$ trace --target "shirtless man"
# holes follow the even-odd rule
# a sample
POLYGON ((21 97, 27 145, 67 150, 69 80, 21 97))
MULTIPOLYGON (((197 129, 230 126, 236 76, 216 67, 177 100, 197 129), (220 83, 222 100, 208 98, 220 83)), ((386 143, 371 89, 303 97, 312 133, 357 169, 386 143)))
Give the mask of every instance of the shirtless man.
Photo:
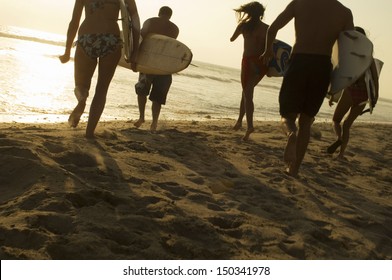
MULTIPOLYGON (((138 96, 139 118, 134 124, 135 127, 140 127, 145 121, 145 108, 147 100, 147 96, 150 95, 149 99, 152 101, 152 123, 150 127, 151 132, 156 130, 161 109, 161 105, 166 103, 166 98, 172 82, 172 75, 147 75, 143 73, 140 73, 138 82, 135 86, 135 90, 138 96)), ((172 15, 172 9, 166 6, 162 6, 159 11, 158 17, 154 17, 146 20, 143 25, 141 32, 141 36, 144 38, 151 33, 160 34, 177 39, 179 33, 179 29, 170 19, 172 15)))
POLYGON ((292 176, 297 176, 309 143, 311 125, 322 104, 328 89, 332 67, 331 60, 332 48, 341 31, 354 29, 353 17, 351 11, 336 0, 293 0, 270 26, 267 35, 266 49, 261 57, 266 65, 273 56, 272 45, 273 41, 276 37, 278 31, 294 18, 296 40, 292 52, 289 65, 280 90, 279 101, 283 129, 288 138, 284 154, 284 159, 287 165, 287 173, 292 176), (298 116, 298 131, 295 123, 298 116))

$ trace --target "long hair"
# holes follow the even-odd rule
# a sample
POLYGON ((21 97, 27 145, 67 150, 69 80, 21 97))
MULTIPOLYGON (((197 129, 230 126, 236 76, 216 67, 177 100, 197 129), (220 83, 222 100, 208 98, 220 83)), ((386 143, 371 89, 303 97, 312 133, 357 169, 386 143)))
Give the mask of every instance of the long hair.
POLYGON ((365 31, 362 27, 358 26, 354 26, 356 27, 354 29, 359 32, 366 36, 366 32, 365 31))
POLYGON ((236 12, 237 19, 239 24, 244 24, 245 29, 251 31, 252 31, 257 24, 262 19, 264 15, 265 7, 260 3, 256 1, 255 1, 243 5, 238 8, 233 10, 236 12))

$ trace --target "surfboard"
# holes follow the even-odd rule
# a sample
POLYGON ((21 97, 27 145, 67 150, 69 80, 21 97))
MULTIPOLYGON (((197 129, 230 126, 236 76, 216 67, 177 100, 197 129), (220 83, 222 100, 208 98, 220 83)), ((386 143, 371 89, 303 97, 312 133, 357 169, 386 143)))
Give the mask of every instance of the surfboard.
MULTIPOLYGON (((344 89, 339 90, 334 92, 331 92, 331 87, 332 81, 329 86, 328 92, 326 96, 326 98, 330 100, 331 98, 333 103, 337 103, 339 100, 342 94, 344 89)), ((335 70, 338 64, 338 41, 336 41, 333 47, 332 55, 331 58, 331 62, 333 66, 333 70, 334 68, 335 70)), ((332 80, 332 74, 331 76, 331 82, 332 80)))
MULTIPOLYGON (((367 89, 368 97, 368 108, 371 115, 372 113, 378 98, 373 77, 370 68, 366 70, 365 75, 365 81, 367 89)), ((374 77, 378 80, 384 63, 380 60, 375 58, 374 60, 375 62, 377 73, 377 77, 374 77)))
MULTIPOLYGON (((332 60, 333 68, 330 87, 328 95, 336 95, 356 81, 361 76, 362 76, 369 67, 372 62, 373 44, 367 37, 358 31, 351 30, 347 31, 341 32, 337 41, 333 49, 332 60)), ((338 96, 334 96, 334 98, 338 98, 338 96)))
POLYGON ((269 66, 269 68, 267 74, 268 77, 283 77, 289 60, 292 47, 286 43, 282 41, 278 40, 275 40, 273 44, 273 48, 274 58, 270 61, 269 66))
MULTIPOLYGON (((136 70, 145 74, 164 75, 180 72, 188 67, 192 60, 193 55, 190 49, 184 44, 178 40, 170 37, 158 34, 148 34, 142 41, 139 47, 138 57, 136 61, 137 65, 136 70)), ((128 68, 131 66, 121 59, 118 65, 128 68)))
POLYGON ((127 6, 124 1, 125 0, 119 0, 120 4, 120 10, 122 26, 122 34, 124 45, 123 50, 123 54, 125 61, 130 61, 131 53, 132 55, 133 46, 132 27, 132 23, 131 18, 128 11, 127 6))

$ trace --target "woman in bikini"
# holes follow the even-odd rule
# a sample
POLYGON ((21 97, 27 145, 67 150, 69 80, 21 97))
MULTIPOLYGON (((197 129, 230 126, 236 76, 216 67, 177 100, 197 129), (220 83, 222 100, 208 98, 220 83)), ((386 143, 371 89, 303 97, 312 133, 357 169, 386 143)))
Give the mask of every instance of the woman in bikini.
POLYGON ((254 88, 261 80, 268 70, 259 59, 260 55, 264 52, 265 45, 265 41, 268 25, 262 22, 265 9, 259 2, 250 2, 234 10, 236 13, 238 20, 238 25, 230 40, 232 42, 238 38, 238 36, 242 34, 244 39, 244 48, 241 69, 242 99, 241 99, 239 116, 233 130, 239 130, 242 126, 242 121, 245 114, 246 114, 247 130, 242 140, 248 140, 251 133, 254 132, 253 121, 254 104, 253 101, 254 88))
MULTIPOLYGON (((344 153, 348 144, 349 140, 350 128, 359 115, 361 115, 368 101, 368 95, 364 75, 362 75, 356 82, 344 90, 342 95, 339 100, 333 116, 333 126, 337 139, 336 141, 327 148, 327 153, 332 154, 340 147, 338 159, 344 159, 344 153), (341 125, 342 120, 347 113, 347 115, 342 124, 341 125)), ((376 66, 374 60, 373 61, 370 68, 375 86, 376 94, 378 96, 379 85, 378 83, 376 66)), ((365 31, 360 27, 355 27, 355 30, 365 35, 365 31)), ((332 106, 332 97, 328 105, 332 106)))
MULTIPOLYGON (((68 28, 65 52, 60 58, 61 62, 64 63, 69 62, 71 49, 77 32, 78 32, 78 39, 76 44, 74 73, 75 83, 75 95, 78 101, 77 105, 71 114, 68 121, 71 127, 76 127, 84 111, 91 84, 91 80, 98 64, 98 77, 94 97, 91 104, 86 132, 86 138, 93 138, 95 129, 105 106, 108 89, 114 74, 122 53, 122 40, 120 36, 120 30, 117 22, 118 20, 120 5, 118 0, 75 0, 73 14, 68 28), (79 24, 84 9, 85 13, 85 18, 79 28, 79 24)), ((123 0, 127 5, 132 21, 132 31, 134 40, 138 42, 140 34, 140 21, 135 0, 123 0)), ((133 51, 130 61, 132 69, 135 70, 135 63, 138 50, 137 45, 133 51)))

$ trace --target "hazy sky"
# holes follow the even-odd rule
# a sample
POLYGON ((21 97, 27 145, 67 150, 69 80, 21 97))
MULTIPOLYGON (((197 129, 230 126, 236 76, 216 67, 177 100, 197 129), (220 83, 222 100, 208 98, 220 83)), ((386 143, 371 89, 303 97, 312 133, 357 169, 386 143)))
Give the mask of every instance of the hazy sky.
MULTIPOLYGON (((156 16, 160 7, 164 5, 170 6, 174 11, 172 19, 180 28, 180 34, 178 39, 188 45, 194 53, 194 60, 239 68, 242 52, 242 37, 232 44, 229 40, 237 24, 233 9, 250 1, 228 0, 199 0, 195 1, 185 0, 136 0, 142 22, 149 17, 156 16)), ((380 95, 392 99, 392 79, 388 78, 392 76, 392 55, 390 50, 392 43, 392 33, 390 29, 392 22, 391 16, 392 6, 392 0, 341 0, 341 2, 352 10, 355 24, 364 27, 373 43, 375 48, 374 56, 385 62, 380 81, 380 95)), ((71 17, 74 0, 0 0, 0 24, 31 28, 65 35, 71 17)), ((264 20, 267 24, 271 23, 275 18, 287 5, 292 0, 265 0, 260 1, 266 8, 264 20)), ((290 44, 294 41, 293 23, 291 23, 278 33, 278 38, 290 44)))

